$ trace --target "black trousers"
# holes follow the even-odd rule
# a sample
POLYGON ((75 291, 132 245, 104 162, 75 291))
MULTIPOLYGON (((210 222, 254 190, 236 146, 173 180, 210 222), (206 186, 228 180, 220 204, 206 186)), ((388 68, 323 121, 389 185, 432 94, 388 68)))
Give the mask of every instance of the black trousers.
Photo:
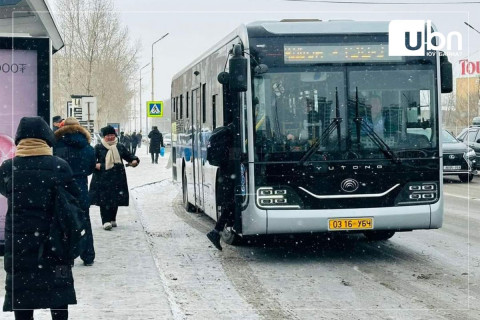
MULTIPOLYGON (((59 307, 56 309, 51 309, 51 312, 52 320, 67 320, 68 318, 68 305, 63 306, 59 307)), ((34 310, 17 310, 19 311, 14 311, 15 319, 16 320, 33 320, 34 318, 33 319, 34 310)))
POLYGON ((151 153, 151 154, 152 164, 153 162, 158 163, 159 153, 151 153))
POLYGON ((215 226, 215 230, 219 231, 223 231, 224 227, 230 222, 233 221, 234 217, 235 203, 234 180, 232 179, 232 175, 231 170, 223 170, 220 166, 220 172, 217 185, 221 190, 217 190, 217 194, 219 197, 219 201, 221 208, 220 215, 217 221, 215 226))
POLYGON ((131 152, 134 156, 136 153, 137 146, 132 146, 131 151, 131 152))
POLYGON ((94 261, 95 257, 94 242, 90 219, 89 214, 89 209, 87 209, 83 211, 85 211, 86 215, 84 220, 86 232, 86 245, 85 249, 80 256, 80 257, 84 262, 88 262, 89 263, 94 261))
POLYGON ((118 210, 118 206, 100 206, 100 211, 101 215, 102 223, 103 224, 107 222, 116 221, 116 218, 118 210))

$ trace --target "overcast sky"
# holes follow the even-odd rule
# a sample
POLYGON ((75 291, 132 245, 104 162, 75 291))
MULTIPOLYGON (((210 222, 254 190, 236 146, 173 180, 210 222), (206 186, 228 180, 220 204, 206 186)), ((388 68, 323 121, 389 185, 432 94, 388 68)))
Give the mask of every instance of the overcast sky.
MULTIPOLYGON (((429 4, 418 5, 410 4, 397 5, 361 4, 338 4, 314 2, 285 1, 281 0, 241 0, 237 1, 223 0, 167 0, 114 0, 115 5, 124 23, 129 28, 132 39, 140 39, 142 44, 140 63, 141 67, 151 61, 151 44, 167 32, 168 36, 154 46, 155 74, 155 98, 161 100, 169 97, 172 76, 242 23, 246 23, 259 20, 276 20, 286 18, 314 18, 322 20, 338 19, 371 20, 387 21, 397 19, 407 20, 418 19, 430 19, 442 33, 446 34, 452 31, 459 31, 463 37, 464 56, 475 53, 472 57, 479 61, 480 35, 466 26, 464 20, 480 31, 480 4, 445 4, 441 5, 429 4)), ((143 100, 150 99, 151 85, 151 68, 144 68, 142 81, 143 91, 143 100)), ((451 61, 458 71, 458 57, 451 61)), ((396 0, 396 2, 416 2, 410 0, 396 0)), ((417 0, 417 2, 434 2, 430 0, 417 0)), ((436 2, 453 2, 446 0, 436 0, 436 2)), ((385 3, 387 0, 371 0, 385 3)))

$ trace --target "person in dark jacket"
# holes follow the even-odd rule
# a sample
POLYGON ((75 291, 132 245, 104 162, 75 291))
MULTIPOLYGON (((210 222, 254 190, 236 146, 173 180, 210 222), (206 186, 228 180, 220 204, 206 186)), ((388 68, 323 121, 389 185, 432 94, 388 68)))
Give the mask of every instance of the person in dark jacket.
POLYGON ((91 137, 89 132, 79 124, 78 120, 74 118, 66 118, 63 126, 54 133, 57 141, 53 150, 54 155, 66 160, 72 170, 74 179, 81 192, 79 203, 85 214, 83 218, 84 219, 86 234, 86 248, 80 256, 86 266, 92 266, 95 258, 94 244, 89 213, 90 204, 88 190, 88 176, 94 172, 96 163, 94 149, 90 145, 91 137))
POLYGON ((136 153, 136 151, 138 143, 137 135, 135 131, 134 131, 131 136, 131 152, 134 156, 136 153))
POLYGON ((64 119, 63 120, 61 116, 55 116, 52 118, 53 132, 54 132, 60 128, 62 123, 64 119))
POLYGON ((123 130, 121 133, 120 131, 119 143, 124 144, 125 142, 125 136, 123 130))
POLYGON ((126 134, 125 135, 123 139, 123 144, 130 153, 131 153, 131 139, 130 135, 126 134))
POLYGON ((136 167, 140 162, 139 158, 131 154, 124 145, 117 143, 117 138, 114 128, 109 125, 101 129, 103 137, 100 143, 95 146, 96 169, 91 180, 89 193, 91 202, 91 205, 96 205, 100 207, 101 218, 104 230, 110 230, 114 227, 117 227, 116 218, 119 206, 129 206, 129 194, 126 174, 122 159, 128 162, 129 166, 136 167))
POLYGON ((150 147, 149 145, 152 162, 152 164, 154 163, 158 164, 158 159, 160 151, 160 147, 164 147, 163 138, 162 134, 160 132, 157 127, 158 126, 153 126, 151 131, 148 136, 150 140, 150 147))
POLYGON ((137 138, 138 148, 141 148, 142 140, 143 136, 141 132, 141 129, 137 135, 137 138))
POLYGON ((54 208, 54 186, 61 183, 75 198, 80 195, 76 184, 73 180, 72 172, 67 162, 62 159, 53 156, 51 147, 55 142, 54 134, 47 123, 40 117, 25 117, 20 120, 15 139, 17 149, 15 158, 4 161, 0 168, 0 194, 8 198, 8 208, 5 229, 6 240, 4 266, 6 273, 4 311, 14 311, 16 319, 33 319, 33 309, 51 308, 52 319, 68 319, 68 304, 77 304, 73 276, 71 269, 71 261, 67 258, 59 258, 48 245, 48 236, 54 208))

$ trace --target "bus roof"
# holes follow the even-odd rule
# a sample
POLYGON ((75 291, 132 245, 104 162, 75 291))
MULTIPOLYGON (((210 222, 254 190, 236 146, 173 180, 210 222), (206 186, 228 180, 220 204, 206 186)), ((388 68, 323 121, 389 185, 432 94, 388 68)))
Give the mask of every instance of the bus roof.
POLYGON ((324 34, 342 34, 383 33, 387 33, 388 31, 389 21, 364 21, 342 20, 317 21, 307 20, 298 20, 294 21, 290 20, 284 21, 258 21, 247 24, 247 29, 264 28, 268 33, 279 34, 315 34, 319 33, 324 34))

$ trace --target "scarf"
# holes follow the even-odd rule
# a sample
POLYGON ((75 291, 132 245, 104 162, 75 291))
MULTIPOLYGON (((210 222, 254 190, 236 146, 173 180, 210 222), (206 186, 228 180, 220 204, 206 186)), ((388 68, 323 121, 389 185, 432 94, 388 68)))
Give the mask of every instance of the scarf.
POLYGON ((117 139, 111 142, 106 142, 103 138, 101 141, 102 144, 108 151, 105 158, 105 170, 109 170, 113 167, 115 163, 122 163, 122 160, 118 151, 117 146, 117 139))
POLYGON ((20 157, 37 156, 42 156, 47 155, 52 156, 52 150, 50 146, 44 140, 35 138, 26 138, 21 140, 17 146, 16 150, 15 155, 20 157))

